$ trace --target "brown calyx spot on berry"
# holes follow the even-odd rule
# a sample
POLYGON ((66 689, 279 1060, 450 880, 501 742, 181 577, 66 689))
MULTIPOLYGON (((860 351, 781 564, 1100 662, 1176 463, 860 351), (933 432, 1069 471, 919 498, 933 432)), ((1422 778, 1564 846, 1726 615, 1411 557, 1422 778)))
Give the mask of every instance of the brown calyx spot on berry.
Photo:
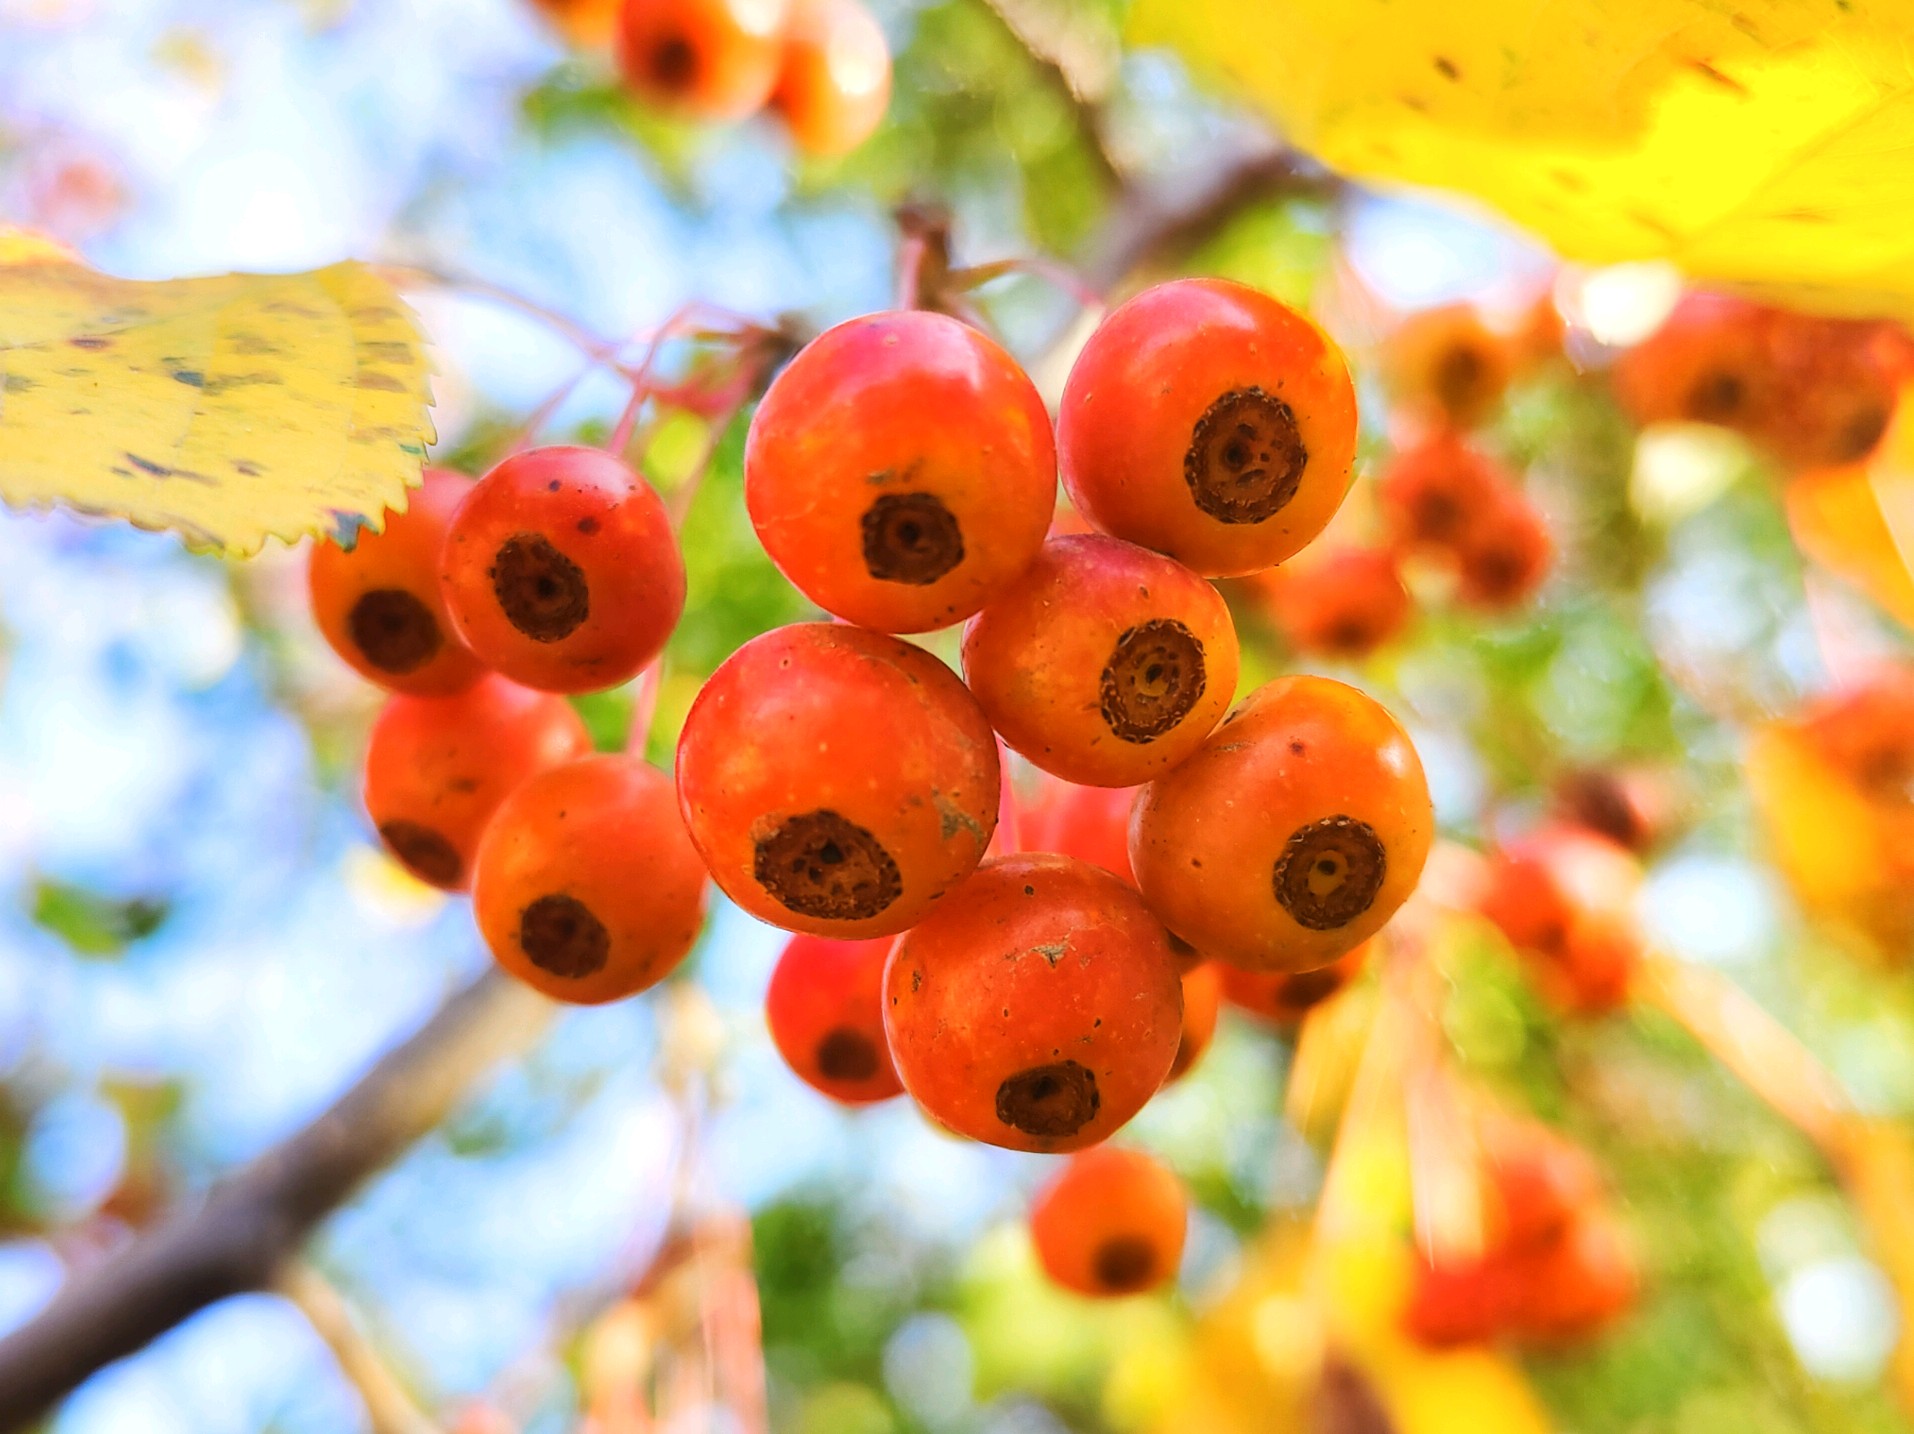
POLYGON ((430 661, 440 649, 443 640, 439 626, 429 607, 415 595, 403 589, 373 589, 362 594, 350 609, 347 622, 351 640, 370 664, 381 671, 397 674, 410 673, 430 661))
POLYGON ((1285 507, 1298 491, 1309 456, 1293 411, 1285 402, 1254 386, 1227 392, 1213 402, 1195 424, 1184 464, 1185 479, 1199 509, 1223 523, 1244 524, 1264 521, 1285 507))
POLYGON ((570 635, 587 619, 590 609, 589 585, 581 568, 539 533, 520 533, 506 540, 497 551, 489 572, 497 602, 516 630, 537 642, 556 642, 570 635))
POLYGON ((537 898, 520 911, 519 942, 527 957, 539 968, 563 979, 578 979, 591 975, 604 968, 610 953, 610 935, 604 925, 584 903, 569 895, 550 894, 537 898))
POLYGON ((1699 421, 1722 424, 1741 416, 1748 395, 1748 386, 1740 376, 1727 370, 1711 370, 1700 375, 1689 389, 1685 406, 1688 416, 1699 421))
POLYGON ((1100 1107, 1100 1097, 1094 1072, 1071 1059, 1025 1069, 1005 1079, 997 1090, 995 1108, 998 1120, 1030 1136, 1052 1139, 1070 1137, 1094 1119, 1100 1107))
POLYGON ((824 1077, 835 1080, 856 1081, 866 1080, 875 1075, 879 1067, 878 1054, 872 1041, 864 1033, 845 1027, 838 1027, 828 1032, 817 1046, 816 1057, 818 1070, 824 1077))
POLYGON ((463 864, 457 850, 443 835, 422 824, 396 818, 379 826, 379 834, 386 845, 411 872, 425 881, 442 886, 454 885, 461 877, 463 864))
POLYGON ((1432 385, 1438 402, 1450 412, 1468 412, 1485 396, 1491 366, 1477 347, 1467 343, 1454 343, 1445 350, 1434 367, 1432 385))
POLYGON ((966 556, 959 520, 936 495, 924 492, 880 495, 861 516, 862 551, 867 571, 877 580, 927 587, 957 567, 966 556))
POLYGON ((668 90, 683 90, 691 88, 696 81, 699 70, 699 56, 696 46, 683 34, 667 33, 654 40, 648 55, 646 68, 651 80, 661 88, 668 90))
POLYGON ((1202 643, 1183 623, 1173 619, 1156 619, 1122 633, 1100 678, 1101 713, 1114 734, 1126 742, 1145 744, 1175 727, 1192 709, 1205 690, 1207 680, 1202 643))
POLYGON ((786 907, 803 916, 833 920, 859 920, 877 916, 901 895, 901 876, 896 862, 874 834, 832 810, 822 809, 787 818, 755 843, 754 879, 786 907))
POLYGON ((1276 899, 1298 924, 1312 930, 1333 930, 1349 923, 1372 906, 1387 874, 1386 848, 1371 826, 1341 813, 1306 824, 1291 835, 1274 867, 1272 883, 1276 899))
POLYGON ((1113 1292, 1125 1292, 1144 1289, 1154 1282, 1158 1264, 1155 1246, 1147 1238, 1131 1235, 1119 1235, 1108 1238, 1097 1247, 1092 1258, 1092 1271, 1098 1283, 1104 1288, 1113 1292))

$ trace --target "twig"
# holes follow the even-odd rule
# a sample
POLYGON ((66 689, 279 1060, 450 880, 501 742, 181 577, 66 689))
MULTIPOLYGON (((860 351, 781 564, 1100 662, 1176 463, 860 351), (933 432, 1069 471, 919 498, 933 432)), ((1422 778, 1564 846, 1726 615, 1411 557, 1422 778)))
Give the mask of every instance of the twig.
POLYGON ((102 1366, 138 1350, 197 1311, 227 1296, 269 1288, 315 1226, 365 1181, 444 1120, 471 1085, 499 1062, 530 1048, 554 1009, 545 999, 493 971, 454 997, 417 1033, 387 1054, 328 1110, 300 1132, 218 1186, 194 1209, 179 1213, 136 1240, 115 1258, 67 1284, 41 1314, 0 1342, 0 1429, 22 1429, 102 1366))
POLYGON ((293 1262, 281 1277, 278 1290, 306 1316, 311 1326, 332 1351, 342 1373, 361 1395, 372 1434, 436 1434, 437 1426, 428 1418, 357 1325, 343 1297, 317 1270, 303 1262, 293 1262))

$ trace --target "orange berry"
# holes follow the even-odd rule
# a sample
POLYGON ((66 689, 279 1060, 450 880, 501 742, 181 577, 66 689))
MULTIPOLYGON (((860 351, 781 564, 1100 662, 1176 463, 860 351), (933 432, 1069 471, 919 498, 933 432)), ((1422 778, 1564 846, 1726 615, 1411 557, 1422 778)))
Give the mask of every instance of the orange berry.
POLYGON ((388 513, 383 533, 362 529, 350 549, 325 541, 315 542, 309 555, 308 578, 311 607, 315 622, 335 652, 363 676, 391 690, 424 695, 444 695, 470 686, 485 669, 453 632, 439 584, 439 553, 455 510, 472 485, 470 479, 448 470, 427 468, 421 486, 411 491, 405 511, 388 513))
POLYGON ((1413 614, 1413 603, 1394 555, 1386 550, 1345 547, 1313 560, 1301 560, 1272 570, 1257 581, 1268 612, 1292 648, 1301 653, 1347 659, 1360 658, 1387 644, 1403 631, 1413 614))
POLYGON ((583 1005, 606 1003, 647 990, 675 969, 693 947, 704 921, 706 873, 684 829, 671 779, 637 757, 607 754, 588 757, 542 772, 504 800, 480 843, 474 878, 474 912, 480 930, 500 967, 553 999, 583 1005))
POLYGON ((1134 1149, 1104 1146, 1078 1153, 1036 1193, 1030 1212, 1030 1229, 1037 1256, 1049 1277, 1069 1290, 1096 1298, 1138 1294, 1173 1281, 1181 1261, 1188 1221, 1188 1199, 1178 1178, 1155 1158, 1134 1149))
POLYGON ((541 11, 571 44, 579 48, 602 48, 610 45, 617 31, 623 0, 533 0, 534 7, 541 11))
POLYGON ((780 69, 770 104, 783 118, 799 149, 821 157, 845 154, 861 145, 880 126, 889 102, 891 86, 891 55, 882 29, 859 0, 794 0, 780 69))
POLYGON ((1245 699, 1193 757, 1143 790, 1132 818, 1131 856, 1139 886, 1157 916, 1198 950, 1253 970, 1305 971, 1328 965, 1377 932, 1415 888, 1432 842, 1434 820, 1423 770, 1407 734, 1387 711, 1356 689, 1321 677, 1293 676, 1275 680, 1245 699))
POLYGON ((1461 550, 1471 531, 1498 507, 1504 494, 1515 486, 1507 471, 1451 428, 1437 429, 1397 451, 1385 466, 1378 484, 1377 499, 1392 540, 1399 548, 1453 554, 1461 550))
POLYGON ((1006 1148, 1046 1152, 1072 1151, 1101 1141, 1133 1117, 1166 1080, 1181 1036, 1181 987, 1163 929, 1133 890, 1107 871, 1064 856, 1025 854, 987 861, 960 890, 903 935, 887 967, 885 1019, 892 1057, 909 1093, 933 1118, 956 1132, 1006 1148))
POLYGON ((1398 402, 1463 428, 1476 427, 1492 414, 1508 387, 1515 361, 1508 341, 1490 329, 1471 305, 1453 304, 1421 311, 1405 318, 1386 339, 1382 356, 1385 377, 1398 402))
POLYGON ((589 753, 591 741, 579 716, 565 699, 529 690, 492 673, 463 691, 443 697, 393 696, 373 722, 366 752, 364 794, 366 809, 388 850, 420 880, 447 890, 465 890, 484 829, 506 797, 535 774, 589 753))
POLYGON ((1328 965, 1307 972, 1249 971, 1225 962, 1212 963, 1219 974, 1221 997, 1234 1007, 1280 1027, 1292 1027, 1300 1023, 1308 1012, 1340 992, 1354 980, 1367 963, 1372 943, 1365 942, 1328 965))
POLYGON ((1336 512, 1349 486, 1357 426, 1356 399, 1346 365, 1337 347, 1306 317, 1252 288, 1221 279, 1187 279, 1156 285, 1114 309, 1091 336, 1068 376, 1059 411, 1058 444, 1063 481, 1076 507, 1103 532, 1170 555, 1203 576, 1253 573, 1285 560, 1317 536, 1336 512))
POLYGON ((843 941, 801 934, 788 941, 772 973, 766 997, 767 1024, 775 1044, 789 1068, 802 1080, 829 1098, 851 1106, 882 1101, 904 1090, 891 1058, 883 1025, 883 978, 893 940, 843 941))
POLYGON ((1168 1079, 1173 1081, 1181 1077, 1197 1063, 1212 1041, 1219 1017, 1224 978, 1218 964, 1200 961, 1182 972, 1183 1017, 1179 1043, 1168 1079))
POLYGON ((1486 611, 1505 612, 1533 596, 1549 573, 1554 549, 1545 520, 1531 500, 1521 490, 1511 487, 1465 531, 1456 549, 1459 577, 1456 594, 1462 602, 1486 611))
POLYGON ((1501 848, 1492 859, 1480 909, 1529 961, 1545 994, 1565 1009, 1592 1014, 1612 1010, 1626 1002, 1643 944, 1632 915, 1641 879, 1640 864, 1627 850, 1590 829, 1552 825, 1501 848))
POLYGON ((761 110, 772 96, 784 55, 784 38, 789 12, 788 0, 625 0, 617 36, 619 65, 628 87, 659 108, 691 118, 717 122, 740 120, 761 110))
POLYGON ((1238 666, 1237 638, 1227 606, 1211 584, 1162 555, 1099 534, 1050 539, 1022 574, 1001 588, 966 626, 963 644, 964 675, 979 704, 1008 745, 1045 770, 1077 784, 1127 788, 1160 775, 1194 751, 1224 714, 1234 696, 1238 666))
POLYGON ((1020 845, 1026 851, 1054 853, 1074 857, 1098 865, 1135 885, 1127 848, 1129 820, 1136 793, 1133 789, 1081 786, 1046 776, 1033 799, 1024 804, 1020 812, 1020 845))

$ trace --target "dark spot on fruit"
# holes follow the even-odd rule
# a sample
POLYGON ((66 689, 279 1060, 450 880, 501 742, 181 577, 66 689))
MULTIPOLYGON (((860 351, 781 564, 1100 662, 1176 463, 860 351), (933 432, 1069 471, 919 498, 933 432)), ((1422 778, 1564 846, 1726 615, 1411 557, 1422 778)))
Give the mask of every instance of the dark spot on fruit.
POLYGON ((1026 896, 1034 896, 1034 886, 1026 884, 1023 889, 1026 896))
POLYGON ((548 482, 547 486, 548 492, 556 493, 561 490, 561 481, 556 479, 548 482))
POLYGON ((415 670, 433 659, 443 642, 439 626, 429 607, 415 595, 402 589, 375 589, 362 594, 348 612, 347 625, 351 640, 371 665, 387 673, 404 674, 415 670))
POLYGON ((754 879, 789 909, 803 916, 833 920, 859 920, 875 916, 890 906, 901 893, 901 877, 896 862, 872 833, 827 808, 784 819, 770 834, 757 840, 754 859, 754 879))
POLYGON ((699 68, 697 48, 683 35, 672 34, 660 38, 653 46, 649 58, 648 68, 652 80, 661 87, 669 90, 688 89, 695 82, 699 68))
POLYGON ((1097 1281, 1104 1289, 1116 1292, 1132 1292, 1146 1288, 1155 1281, 1158 1263, 1155 1248, 1149 1240, 1137 1236, 1121 1235, 1108 1238, 1098 1246, 1092 1258, 1092 1270, 1097 1281))
POLYGON ((1485 397, 1490 375, 1490 369, 1482 354, 1471 345, 1459 343, 1449 346, 1435 365, 1432 382, 1436 398, 1443 408, 1452 413, 1467 413, 1485 397))
POLYGON ((1262 522, 1284 508, 1298 490, 1309 457, 1295 415, 1286 403, 1255 386, 1231 391, 1216 399, 1195 424, 1184 464, 1185 479, 1200 510, 1224 523, 1239 524, 1262 522))
POLYGON ((1523 587, 1528 575, 1528 565, 1523 554, 1510 548, 1490 546, 1470 554, 1467 561, 1468 574, 1471 582, 1481 596, 1493 600, 1504 599, 1514 595, 1523 587))
POLYGON ((819 1044, 816 1054, 818 1070, 824 1077, 835 1080, 856 1081, 867 1080, 878 1072, 879 1066, 877 1051, 872 1041, 861 1032, 845 1027, 839 1027, 828 1032, 819 1044))
POLYGON ((599 521, 596 517, 588 516, 578 520, 575 526, 577 531, 583 535, 590 536, 597 534, 601 526, 599 521))
POLYGON ((1101 1105, 1094 1072, 1074 1061, 1066 1060, 1026 1069, 1002 1081, 996 1094, 995 1113, 1001 1122, 1034 1137, 1051 1139, 1071 1136, 1093 1120, 1101 1105))
POLYGON ((937 495, 920 492, 884 495, 876 499, 861 517, 862 551, 867 570, 876 580, 921 586, 933 583, 962 563, 966 552, 959 522, 937 495))
POLYGON ((1183 623, 1173 619, 1155 619, 1130 629, 1121 635, 1102 673, 1100 686, 1101 712, 1106 723, 1118 738, 1136 744, 1145 744, 1175 727, 1191 711, 1206 689, 1206 674, 1202 644, 1183 623))
POLYGON ((1303 754, 1306 749, 1305 744, 1301 739, 1292 739, 1289 744, 1289 749, 1292 754, 1299 755, 1303 754))
POLYGON ((1427 541, 1440 543, 1451 540, 1459 535, 1466 514, 1465 507, 1452 493, 1438 489, 1429 489, 1416 494, 1411 505, 1412 525, 1417 536, 1427 541))
POLYGON ((1387 874, 1386 850, 1373 828, 1365 823, 1340 813, 1303 826, 1291 835, 1273 869, 1274 897, 1299 924, 1311 930, 1336 930, 1371 908, 1387 874))
POLYGON ((540 533, 518 533, 499 547, 490 571, 495 596, 507 618, 518 631, 538 642, 558 642, 572 633, 589 617, 590 591, 583 570, 540 533))
POLYGON ((578 979, 602 970, 609 956, 610 936, 604 925, 585 904, 570 895, 552 894, 537 898, 521 910, 518 941, 528 958, 539 968, 564 979, 578 979))
POLYGON ((388 848, 407 869, 422 880, 441 887, 454 887, 462 875, 462 861, 457 851, 446 838, 434 830, 421 824, 402 819, 386 822, 379 827, 379 834, 388 848))
POLYGON ((1686 407, 1688 417, 1705 422, 1724 423, 1740 414, 1747 399, 1747 386, 1738 374, 1723 370, 1705 372, 1697 378, 1689 392, 1686 407))

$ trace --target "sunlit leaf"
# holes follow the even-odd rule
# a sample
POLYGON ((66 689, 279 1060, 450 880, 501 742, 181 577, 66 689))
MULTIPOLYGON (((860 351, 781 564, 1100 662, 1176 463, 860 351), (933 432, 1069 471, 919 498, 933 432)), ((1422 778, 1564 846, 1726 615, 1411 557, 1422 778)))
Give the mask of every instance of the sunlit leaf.
POLYGON ((1605 262, 1667 257, 1698 278, 1774 287, 1834 309, 1914 311, 1914 77, 1904 47, 1905 6, 1884 0, 1631 0, 1210 0, 1137 0, 1132 38, 1175 45, 1203 71, 1219 75, 1271 114, 1293 142, 1350 176, 1431 186, 1475 196, 1576 259, 1605 262))
POLYGON ((38 241, 0 232, 0 497, 15 507, 62 506, 180 533, 192 544, 234 555, 251 554, 266 540, 378 526, 417 478, 431 433, 426 355, 408 309, 383 279, 357 263, 289 276, 235 276, 142 283, 100 275, 38 241))

